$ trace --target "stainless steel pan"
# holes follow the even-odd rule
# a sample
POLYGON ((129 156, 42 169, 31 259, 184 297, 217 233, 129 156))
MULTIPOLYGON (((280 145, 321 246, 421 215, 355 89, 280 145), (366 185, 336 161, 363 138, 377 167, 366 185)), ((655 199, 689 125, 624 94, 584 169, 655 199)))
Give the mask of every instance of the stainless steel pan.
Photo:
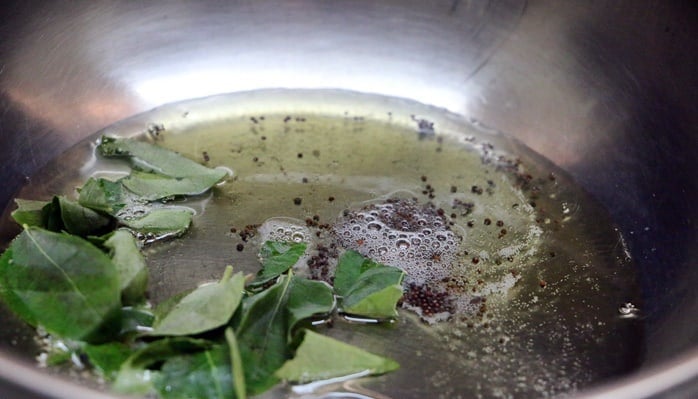
MULTIPOLYGON (((82 138, 111 123, 163 103, 220 93, 275 87, 302 88, 340 88, 412 99, 474 118, 516 137, 563 168, 607 207, 623 231, 639 268, 645 300, 643 311, 647 330, 642 369, 581 393, 581 397, 635 398, 656 397, 694 397, 698 395, 698 228, 698 173, 694 162, 698 153, 698 68, 698 7, 694 2, 647 0, 582 1, 466 0, 438 1, 204 1, 192 2, 49 2, 35 1, 5 2, 0 10, 0 202, 7 205, 15 191, 43 164, 82 138)), ((0 355, 0 397, 97 397, 69 383, 53 379, 7 355, 0 355)))

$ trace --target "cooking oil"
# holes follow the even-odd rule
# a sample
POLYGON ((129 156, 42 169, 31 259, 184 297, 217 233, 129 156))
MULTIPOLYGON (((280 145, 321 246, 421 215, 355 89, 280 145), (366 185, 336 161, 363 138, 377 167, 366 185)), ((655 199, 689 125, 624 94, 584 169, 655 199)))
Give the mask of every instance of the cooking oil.
MULTIPOLYGON (((154 303, 219 276, 228 263, 249 274, 259 270, 257 252, 262 241, 269 238, 309 242, 309 250, 295 268, 311 277, 331 282, 334 264, 343 250, 352 249, 380 262, 404 269, 407 275, 399 319, 392 323, 357 323, 353 318, 318 327, 326 334, 398 361, 402 368, 387 375, 328 384, 313 389, 318 397, 344 392, 378 398, 545 397, 569 393, 634 369, 641 359, 642 328, 639 313, 634 267, 607 212, 561 170, 517 141, 445 111, 403 100, 335 91, 270 91, 224 96, 167 106, 105 129, 101 134, 135 136, 176 151, 207 166, 232 169, 231 178, 208 193, 175 204, 195 210, 192 228, 183 238, 152 243, 145 248, 150 270, 149 298, 154 303)), ((89 176, 117 176, 122 172, 114 162, 94 157, 95 136, 59 158, 20 193, 24 197, 40 198, 59 193, 70 194, 89 176)), ((283 386, 261 396, 270 398, 299 396, 303 389, 283 386)), ((29 344, 17 345, 18 332, 2 332, 3 345, 21 347, 25 353, 36 349, 29 344)))

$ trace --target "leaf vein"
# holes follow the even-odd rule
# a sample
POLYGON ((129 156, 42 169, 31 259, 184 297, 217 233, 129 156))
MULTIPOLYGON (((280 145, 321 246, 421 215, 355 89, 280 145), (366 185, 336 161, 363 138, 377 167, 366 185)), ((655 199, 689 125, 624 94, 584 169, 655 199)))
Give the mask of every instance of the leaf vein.
MULTIPOLYGON (((29 238, 36 247, 39 252, 60 272, 70 285, 81 298, 89 311, 99 318, 100 316, 99 312, 95 309, 82 291, 78 287, 72 279, 62 267, 47 253, 44 250, 33 235, 31 234, 30 230, 25 230, 29 238)), ((73 257, 74 253, 70 256, 73 257)))
POLYGON ((205 354, 207 364, 210 370, 210 373, 215 386, 215 389, 219 398, 224 399, 225 397, 219 380, 216 373, 216 367, 211 356, 210 351, 206 351, 205 354))

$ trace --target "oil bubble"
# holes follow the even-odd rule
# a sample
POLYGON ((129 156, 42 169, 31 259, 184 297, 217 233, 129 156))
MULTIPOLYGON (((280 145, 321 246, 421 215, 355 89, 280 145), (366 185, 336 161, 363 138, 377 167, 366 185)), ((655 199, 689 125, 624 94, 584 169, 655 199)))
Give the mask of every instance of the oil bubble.
POLYGON ((263 241, 270 241, 293 242, 297 243, 304 242, 311 243, 311 234, 309 230, 302 221, 293 218, 277 217, 266 220, 258 229, 262 240, 263 241))
POLYGON ((406 272, 408 280, 422 284, 426 282, 439 281, 449 276, 453 267, 458 261, 458 246, 449 244, 448 249, 442 248, 446 242, 454 243, 461 238, 449 228, 443 215, 431 204, 420 204, 414 199, 401 199, 389 198, 383 202, 373 202, 357 209, 346 209, 332 228, 334 236, 344 248, 353 249, 375 261, 400 268, 406 272), (382 230, 382 234, 373 235, 366 232, 382 230), (433 251, 437 249, 440 251, 436 257, 433 251), (367 221, 374 216, 375 220, 367 221))

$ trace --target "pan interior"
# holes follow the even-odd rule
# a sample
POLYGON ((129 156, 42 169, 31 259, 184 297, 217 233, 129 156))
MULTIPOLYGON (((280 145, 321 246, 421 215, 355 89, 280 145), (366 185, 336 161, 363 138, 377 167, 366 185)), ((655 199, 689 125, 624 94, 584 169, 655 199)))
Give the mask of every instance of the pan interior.
MULTIPOLYGON (((602 207, 553 164, 514 140, 456 115, 410 101, 341 91, 270 90, 213 97, 165 106, 111 126, 55 159, 18 194, 18 198, 47 199, 54 194, 75 195, 75 189, 90 176, 119 175, 115 163, 94 157, 95 139, 102 134, 139 137, 155 142, 205 164, 233 169, 235 178, 209 193, 181 203, 197 211, 191 231, 181 239, 151 243, 145 250, 150 267, 149 299, 155 304, 176 293, 217 278, 228 263, 248 273, 257 272, 257 251, 263 234, 245 241, 238 233, 247 226, 261 225, 268 234, 298 231, 313 245, 309 257, 318 256, 318 246, 336 245, 363 251, 370 257, 405 269, 415 296, 425 284, 442 295, 433 308, 417 300, 407 301, 396 322, 377 326, 345 321, 322 329, 326 334, 398 360, 402 368, 388 375, 319 388, 319 392, 348 391, 373 397, 528 397, 553 395, 577 390, 635 369, 640 361, 642 330, 634 266, 621 236, 602 207), (426 223, 435 212, 447 222, 448 242, 384 223, 377 233, 355 220, 387 205, 425 212, 426 223), (328 224, 332 227, 320 233, 313 224, 328 224), (406 238, 407 247, 397 241, 406 238)), ((0 332, 1 348, 31 360, 46 350, 46 341, 0 308, 5 327, 0 332)), ((70 365, 48 369, 52 372, 100 386, 85 373, 70 365)), ((2 236, 6 242, 18 229, 8 218, 10 206, 3 217, 2 236)), ((263 397, 293 396, 294 388, 280 387, 263 397)))

